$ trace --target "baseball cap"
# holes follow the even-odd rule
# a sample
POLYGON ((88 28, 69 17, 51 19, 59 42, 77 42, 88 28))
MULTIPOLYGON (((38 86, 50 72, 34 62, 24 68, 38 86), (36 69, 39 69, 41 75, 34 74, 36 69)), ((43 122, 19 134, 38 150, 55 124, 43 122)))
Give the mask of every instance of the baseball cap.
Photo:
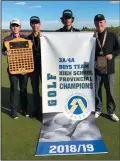
POLYGON ((30 19, 30 23, 35 22, 41 23, 40 22, 40 21, 39 17, 35 16, 32 16, 30 19))
POLYGON ((94 21, 100 21, 105 20, 105 18, 103 14, 98 14, 94 17, 94 21))
POLYGON ((21 24, 19 20, 17 19, 13 19, 10 23, 10 25, 15 24, 19 25, 20 27, 21 25, 21 24))
POLYGON ((60 19, 64 18, 65 17, 73 18, 73 14, 71 10, 67 9, 63 11, 63 14, 61 18, 60 19))

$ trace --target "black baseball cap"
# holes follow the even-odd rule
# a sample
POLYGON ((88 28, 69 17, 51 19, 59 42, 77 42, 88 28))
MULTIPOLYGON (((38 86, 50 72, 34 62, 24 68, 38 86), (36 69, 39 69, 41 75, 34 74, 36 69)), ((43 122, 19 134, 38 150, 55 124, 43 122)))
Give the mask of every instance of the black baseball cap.
POLYGON ((40 23, 40 21, 39 17, 35 16, 32 16, 30 19, 30 23, 36 22, 40 23))
POLYGON ((72 11, 68 9, 67 9, 65 10, 64 10, 61 18, 59 19, 68 18, 74 18, 73 15, 72 11))
POLYGON ((94 21, 100 21, 105 20, 105 18, 103 14, 98 14, 94 17, 94 21))

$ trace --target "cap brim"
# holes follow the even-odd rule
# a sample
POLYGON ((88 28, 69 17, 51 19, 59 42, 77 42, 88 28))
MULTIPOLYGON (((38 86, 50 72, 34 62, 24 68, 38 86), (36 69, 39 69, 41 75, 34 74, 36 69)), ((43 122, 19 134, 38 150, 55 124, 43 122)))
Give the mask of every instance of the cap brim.
POLYGON ((102 21, 106 19, 104 18, 98 18, 93 21, 102 21))
POLYGON ((11 25, 15 24, 20 26, 20 24, 16 23, 11 23, 11 25))
POLYGON ((65 19, 69 18, 67 19, 72 18, 73 18, 75 17, 68 15, 70 16, 66 15, 68 16, 64 16, 59 19, 67 18, 65 19))
POLYGON ((40 21, 38 20, 31 20, 30 23, 34 23, 35 22, 40 23, 40 21))

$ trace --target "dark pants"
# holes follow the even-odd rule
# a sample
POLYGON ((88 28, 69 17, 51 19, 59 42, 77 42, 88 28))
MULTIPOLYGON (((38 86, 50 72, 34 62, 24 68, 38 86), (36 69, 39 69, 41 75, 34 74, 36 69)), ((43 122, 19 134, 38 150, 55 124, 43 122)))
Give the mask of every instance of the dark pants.
POLYGON ((115 110, 116 107, 114 97, 113 90, 114 92, 114 74, 108 75, 100 75, 96 74, 95 77, 96 81, 95 79, 96 83, 96 101, 95 99, 96 103, 96 111, 101 112, 102 110, 102 92, 101 94, 102 90, 101 92, 102 88, 103 83, 106 91, 107 101, 107 111, 109 114, 113 114, 115 110))
POLYGON ((21 108, 23 110, 27 111, 27 103, 28 105, 27 98, 27 84, 28 78, 27 74, 23 75, 18 74, 14 75, 13 75, 9 73, 8 72, 10 83, 10 104, 11 110, 15 112, 16 111, 17 113, 18 99, 18 80, 19 82, 20 92, 21 108))
POLYGON ((34 114, 39 112, 40 115, 42 115, 42 98, 40 96, 39 90, 39 86, 41 78, 41 72, 35 71, 29 74, 29 75, 31 82, 32 87, 33 95, 34 108, 32 113, 34 114))

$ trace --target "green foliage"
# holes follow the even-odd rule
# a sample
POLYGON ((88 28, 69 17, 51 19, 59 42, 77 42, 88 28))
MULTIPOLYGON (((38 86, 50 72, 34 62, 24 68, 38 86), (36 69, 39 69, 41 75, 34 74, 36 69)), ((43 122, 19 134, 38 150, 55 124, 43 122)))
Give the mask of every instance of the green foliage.
POLYGON ((108 30, 112 32, 115 32, 117 34, 119 41, 120 39, 120 25, 119 27, 115 27, 111 26, 112 27, 107 27, 108 30))
MULTIPOLYGON (((107 30, 113 32, 115 32, 117 34, 119 41, 120 39, 120 26, 116 27, 110 26, 112 27, 106 27, 107 30)), ((95 31, 95 28, 88 28, 84 26, 83 27, 81 31, 95 31)))
MULTIPOLYGON (((120 26, 116 27, 110 26, 112 27, 107 27, 107 30, 111 31, 116 33, 120 41, 120 26)), ((10 30, 2 30, 2 39, 6 36, 10 34, 10 30)), ((83 26, 84 27, 80 30, 83 31, 95 31, 95 28, 90 28, 83 26)), ((21 33, 26 35, 31 33, 31 30, 21 30, 21 33)), ((43 29, 43 31, 44 31, 44 30, 43 29)), ((51 29, 51 31, 52 31, 52 30, 51 29)))

